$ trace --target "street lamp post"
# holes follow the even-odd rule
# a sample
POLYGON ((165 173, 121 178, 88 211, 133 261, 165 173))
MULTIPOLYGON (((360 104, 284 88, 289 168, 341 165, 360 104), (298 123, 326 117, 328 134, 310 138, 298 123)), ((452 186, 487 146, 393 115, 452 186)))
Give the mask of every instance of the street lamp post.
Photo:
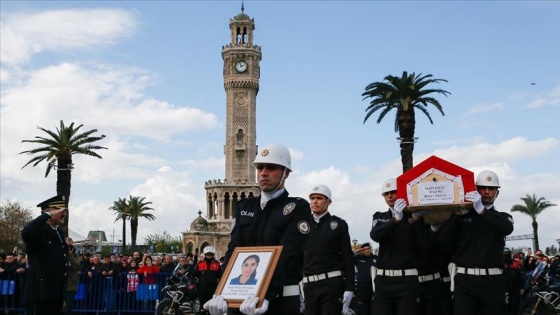
POLYGON ((358 242, 358 240, 357 239, 353 239, 352 241, 353 245, 353 250, 356 251, 356 246, 358 242))

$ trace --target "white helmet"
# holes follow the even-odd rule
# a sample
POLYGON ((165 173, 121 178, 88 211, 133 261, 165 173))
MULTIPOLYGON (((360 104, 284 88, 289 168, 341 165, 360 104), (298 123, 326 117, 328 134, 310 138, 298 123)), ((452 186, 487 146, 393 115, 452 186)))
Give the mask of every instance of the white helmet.
POLYGON ((331 192, 329 188, 327 186, 323 185, 316 185, 311 191, 309 194, 309 197, 314 194, 321 194, 328 198, 328 199, 332 201, 331 192))
POLYGON ((209 254, 214 254, 215 256, 215 248, 212 246, 206 246, 203 251, 204 255, 208 254, 211 253, 209 254))
POLYGON ((476 186, 491 187, 495 187, 500 188, 499 180, 497 174, 494 172, 490 170, 484 170, 478 174, 475 184, 476 186))
POLYGON ((280 165, 285 167, 291 171, 291 158, 290 153, 288 149, 282 145, 278 144, 266 144, 263 148, 257 155, 253 163, 256 167, 257 164, 273 164, 280 165))
POLYGON ((395 191, 397 190, 396 178, 390 178, 384 181, 381 192, 382 197, 386 192, 395 191))

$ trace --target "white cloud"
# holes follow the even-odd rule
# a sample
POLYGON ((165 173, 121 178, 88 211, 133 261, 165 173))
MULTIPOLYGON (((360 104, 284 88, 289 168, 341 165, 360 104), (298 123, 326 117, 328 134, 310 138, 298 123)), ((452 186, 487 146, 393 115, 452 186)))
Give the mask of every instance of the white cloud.
POLYGON ((470 109, 467 111, 467 115, 473 115, 485 113, 497 110, 503 110, 505 107, 503 103, 497 102, 498 103, 487 104, 485 103, 474 106, 470 109))
POLYGON ((68 10, 51 10, 33 13, 21 13, 11 15, 0 24, 2 36, 0 48, 0 58, 3 63, 14 65, 29 61, 35 54, 46 51, 60 51, 91 48, 109 45, 122 38, 131 36, 137 28, 137 19, 131 12, 117 9, 70 9, 68 10))
POLYGON ((524 106, 526 108, 533 109, 537 109, 542 107, 543 106, 555 106, 560 105, 560 86, 557 86, 545 96, 541 95, 536 96, 530 103, 524 106))

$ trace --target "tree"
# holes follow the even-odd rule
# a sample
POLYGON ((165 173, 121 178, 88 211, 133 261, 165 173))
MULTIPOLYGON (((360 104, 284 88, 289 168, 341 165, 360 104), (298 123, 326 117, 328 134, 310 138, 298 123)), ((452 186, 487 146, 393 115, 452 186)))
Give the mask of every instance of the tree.
POLYGON ((135 251, 136 247, 136 242, 138 226, 138 222, 139 218, 145 218, 149 220, 154 220, 155 216, 147 212, 155 209, 147 206, 153 203, 145 201, 145 197, 140 197, 130 195, 128 201, 128 216, 130 221, 131 229, 131 243, 132 251, 135 251))
POLYGON ((120 220, 122 220, 123 224, 122 229, 122 251, 125 251, 126 247, 126 223, 129 217, 128 212, 128 206, 127 199, 125 198, 120 198, 116 201, 114 201, 113 205, 109 209, 114 211, 117 217, 116 218, 114 222, 116 222, 120 220))
POLYGON ((429 84, 444 82, 448 80, 440 79, 432 79, 432 75, 425 75, 413 73, 409 74, 404 70, 401 77, 389 75, 385 77, 383 82, 374 82, 365 87, 365 91, 362 95, 364 100, 369 98, 371 100, 366 110, 366 115, 364 119, 364 124, 375 112, 380 111, 377 123, 379 124, 388 113, 395 109, 396 113, 394 125, 394 130, 399 133, 400 146, 401 150, 401 159, 403 167, 403 173, 413 167, 413 154, 415 138, 415 109, 419 110, 427 116, 432 125, 433 121, 429 113, 427 108, 429 104, 433 105, 442 115, 445 115, 441 105, 438 100, 429 95, 436 93, 446 96, 451 93, 445 90, 426 88, 429 84))
POLYGON ((512 212, 519 212, 527 215, 531 217, 532 221, 533 233, 534 238, 533 241, 533 247, 535 251, 539 249, 538 230, 537 216, 543 211, 548 208, 553 207, 558 205, 552 203, 548 201, 543 197, 537 198, 534 193, 531 197, 528 193, 525 197, 519 198, 524 201, 525 205, 515 204, 511 209, 512 212))
MULTIPOLYGON (((34 167, 43 161, 47 162, 45 177, 47 177, 52 169, 56 167, 57 173, 56 194, 65 196, 66 204, 66 208, 68 209, 71 187, 71 171, 73 167, 72 155, 77 154, 82 154, 96 157, 102 160, 102 157, 93 150, 107 149, 108 148, 91 144, 105 138, 105 135, 97 136, 90 136, 98 130, 96 129, 91 130, 81 133, 79 132, 83 125, 75 127, 73 122, 67 127, 61 119, 59 128, 56 128, 56 132, 39 127, 36 127, 49 135, 46 137, 37 136, 32 140, 22 140, 22 143, 36 143, 44 146, 33 149, 20 152, 20 154, 27 154, 33 156, 22 168, 30 164, 34 167)), ((64 225, 60 228, 68 232, 69 213, 68 212, 64 225)))
POLYGON ((23 243, 21 236, 21 231, 26 224, 33 219, 32 210, 29 208, 25 208, 17 201, 12 201, 2 200, 0 203, 0 250, 3 249, 11 252, 13 248, 17 246, 20 248, 23 243))
POLYGON ((155 252, 170 252, 173 248, 173 250, 182 248, 182 240, 180 236, 174 238, 166 231, 161 232, 157 230, 157 233, 148 235, 146 239, 144 244, 148 246, 154 246, 155 252))

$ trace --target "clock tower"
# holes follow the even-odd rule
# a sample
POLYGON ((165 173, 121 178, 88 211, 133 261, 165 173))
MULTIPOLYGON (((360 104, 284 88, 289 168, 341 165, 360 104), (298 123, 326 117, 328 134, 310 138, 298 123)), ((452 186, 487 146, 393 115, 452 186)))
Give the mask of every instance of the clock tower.
POLYGON ((194 247, 200 254, 205 246, 211 245, 216 248, 216 257, 224 256, 229 240, 229 235, 237 202, 247 197, 258 195, 261 191, 256 181, 256 171, 253 165, 253 161, 257 153, 256 138, 256 97, 259 90, 261 47, 253 44, 253 34, 255 27, 254 20, 244 13, 244 6, 242 3, 241 12, 229 21, 230 35, 230 42, 222 48, 224 86, 226 94, 226 136, 224 149, 225 159, 225 180, 215 179, 206 181, 205 185, 207 206, 205 218, 199 210, 199 217, 192 222, 190 230, 184 233, 184 244, 186 252, 191 252, 194 247))
POLYGON ((254 20, 244 13, 244 6, 242 5, 242 12, 230 20, 230 43, 222 47, 224 85, 226 93, 226 143, 224 148, 226 159, 226 180, 239 184, 255 184, 255 169, 252 163, 257 153, 256 140, 256 98, 259 88, 261 48, 253 43, 253 32, 255 28, 254 20))

